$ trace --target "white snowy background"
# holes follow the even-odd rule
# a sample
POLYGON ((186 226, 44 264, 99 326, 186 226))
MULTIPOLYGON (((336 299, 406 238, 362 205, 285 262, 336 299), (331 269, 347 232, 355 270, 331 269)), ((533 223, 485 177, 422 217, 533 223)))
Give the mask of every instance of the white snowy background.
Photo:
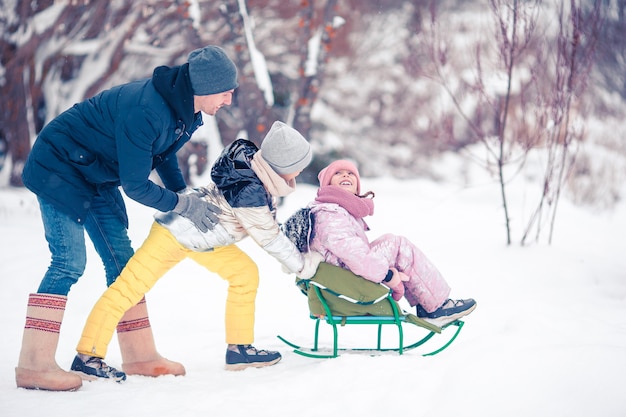
MULTIPOLYGON (((18 360, 28 295, 36 290, 50 261, 35 197, 28 190, 6 187, 8 168, 0 172, 0 325, 4 332, 0 346, 0 416, 204 416, 387 416, 597 416, 626 416, 623 378, 626 373, 626 204, 622 202, 602 210, 572 205, 566 196, 560 200, 552 245, 542 242, 521 248, 518 243, 539 186, 520 179, 507 185, 514 244, 507 247, 499 187, 480 170, 451 157, 430 162, 445 182, 364 177, 362 189, 376 191, 376 214, 369 220, 371 239, 388 232, 407 235, 430 257, 451 284, 453 298, 475 297, 479 307, 465 320, 466 324, 454 345, 435 357, 422 357, 420 353, 439 346, 450 332, 432 339, 422 350, 382 355, 346 354, 337 359, 321 360, 298 356, 277 338, 279 334, 297 343, 311 344, 314 324, 309 318, 306 299, 294 285, 294 277, 283 274, 278 263, 248 239, 240 244, 260 264, 261 282, 257 299, 256 347, 281 350, 284 359, 274 367, 236 372, 224 371, 224 327, 225 281, 186 260, 168 273, 147 296, 157 347, 164 356, 182 362, 188 371, 186 377, 132 377, 120 384, 104 381, 86 383, 78 392, 64 393, 22 390, 15 387, 14 370, 18 360)), ((103 266, 90 245, 87 270, 70 294, 57 353, 58 365, 68 370, 88 312, 105 288, 103 266)), ((127 200, 131 224, 129 232, 136 248, 148 233, 154 211, 127 200)), ((305 184, 279 208, 281 221, 314 198, 315 187, 305 184)), ((341 328, 340 340, 344 346, 359 346, 376 341, 374 328, 341 328)), ((265 61, 249 38, 257 83, 267 93, 265 61)), ((212 160, 220 143, 211 117, 206 119, 212 160)), ((112 339, 107 360, 113 367, 122 365, 116 338, 112 339)), ((71 97, 56 94, 49 107, 60 111, 74 103, 71 97)), ((405 326, 407 341, 423 336, 423 329, 405 326)), ((387 328, 386 342, 395 343, 397 335, 387 328)), ((385 167, 367 167, 368 172, 385 172, 385 167)), ((622 125, 610 129, 617 141, 622 125)), ((73 91, 86 91, 78 81, 73 91)), ((330 341, 330 327, 321 335, 330 341)))
MULTIPOLYGON (((453 288, 452 297, 473 297, 479 302, 454 344, 435 357, 424 357, 419 354, 442 343, 447 333, 433 339, 420 351, 384 355, 345 354, 335 359, 310 359, 295 354, 275 336, 279 335, 301 344, 312 343, 313 329, 305 298, 294 285, 294 277, 283 273, 278 263, 248 239, 239 244, 260 264, 261 281, 257 300, 256 347, 280 350, 284 359, 273 367, 235 372, 224 371, 224 325, 225 281, 186 260, 167 274, 147 295, 152 324, 159 351, 166 357, 185 363, 186 377, 129 377, 125 383, 98 381, 84 384, 78 392, 62 393, 23 390, 15 387, 14 370, 18 359, 28 294, 35 291, 50 261, 35 197, 25 189, 0 188, 0 325, 3 330, 0 354, 0 416, 53 416, 230 416, 261 415, 284 416, 377 416, 381 415, 442 416, 623 416, 626 412, 623 378, 626 373, 626 264, 625 249, 626 211, 623 203, 613 210, 598 213, 562 201, 552 245, 536 244, 523 248, 516 244, 507 247, 496 185, 475 171, 462 183, 363 178, 363 189, 376 191, 376 215, 369 220, 371 239, 387 231, 409 236, 439 268, 453 288)), ((90 247, 86 275, 71 289, 56 360, 68 370, 87 314, 105 287, 102 263, 90 247)), ((128 200, 131 237, 136 248, 147 235, 154 211, 128 200)), ((341 328, 340 340, 345 347, 375 342, 374 327, 341 328)), ((312 199, 316 188, 305 184, 286 200, 278 213, 281 220, 312 199)), ((511 188, 511 202, 516 217, 528 190, 521 186, 511 188)), ((116 338, 112 339, 107 360, 113 367, 122 365, 116 338)), ((441 170, 453 177, 462 165, 452 158, 438 162, 441 170)), ((408 341, 424 334, 418 327, 405 326, 408 341)), ((384 333, 390 344, 397 336, 390 328, 384 333)), ((325 343, 330 341, 330 326, 324 326, 325 343)))

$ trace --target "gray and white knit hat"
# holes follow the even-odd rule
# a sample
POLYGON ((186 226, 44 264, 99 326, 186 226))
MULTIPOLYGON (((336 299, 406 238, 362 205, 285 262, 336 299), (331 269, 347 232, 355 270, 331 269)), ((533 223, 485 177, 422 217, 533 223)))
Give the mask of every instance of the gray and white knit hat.
POLYGON ((189 74, 194 95, 201 96, 221 93, 238 88, 237 75, 237 70, 235 65, 222 48, 210 45, 203 48, 197 49, 191 52, 188 57, 189 69, 189 74))
POLYGON ((310 163, 312 159, 312 150, 310 145, 304 137, 296 130, 280 121, 275 121, 263 141, 260 148, 262 157, 271 167, 277 174, 290 174, 304 170, 310 163))

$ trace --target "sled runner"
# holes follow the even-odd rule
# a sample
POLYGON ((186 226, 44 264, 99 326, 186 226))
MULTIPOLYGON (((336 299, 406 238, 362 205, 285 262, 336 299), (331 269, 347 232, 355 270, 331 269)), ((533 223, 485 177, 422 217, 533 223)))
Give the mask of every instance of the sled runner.
POLYGON ((296 279, 296 284, 308 299, 310 318, 315 321, 314 339, 312 347, 306 348, 291 342, 279 335, 279 339, 293 348, 295 353, 308 357, 319 358, 335 358, 343 351, 383 352, 392 351, 401 355, 406 351, 422 346, 437 334, 441 333, 448 327, 457 327, 451 337, 441 347, 421 355, 431 356, 443 351, 456 339, 464 324, 462 320, 457 320, 441 328, 402 310, 398 303, 391 296, 391 292, 386 286, 369 281, 342 268, 325 263, 321 263, 315 276, 310 279, 296 279), (340 348, 338 340, 339 328, 348 325, 377 325, 377 347, 340 348), (410 344, 405 344, 405 333, 403 327, 406 324, 418 326, 426 330, 427 334, 420 339, 410 344), (320 326, 323 321, 332 327, 333 340, 331 348, 320 349, 320 326), (383 326, 394 326, 398 334, 398 343, 388 347, 383 347, 383 326))

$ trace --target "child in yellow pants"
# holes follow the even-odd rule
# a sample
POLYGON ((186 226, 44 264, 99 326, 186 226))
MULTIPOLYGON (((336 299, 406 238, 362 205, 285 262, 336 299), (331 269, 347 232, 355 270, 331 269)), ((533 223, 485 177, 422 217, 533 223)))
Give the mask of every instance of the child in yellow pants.
POLYGON ((90 378, 97 377, 110 378, 120 381, 126 378, 125 373, 107 365, 103 360, 106 355, 108 345, 119 321, 126 311, 139 302, 164 274, 185 258, 190 258, 210 271, 217 274, 229 283, 225 315, 227 351, 226 356, 226 368, 232 370, 272 365, 282 359, 279 352, 259 350, 252 346, 254 334, 255 299, 259 282, 259 273, 256 263, 234 244, 249 235, 264 249, 282 263, 284 268, 306 279, 314 274, 321 257, 315 254, 302 255, 288 238, 281 232, 275 217, 276 197, 284 196, 295 190, 295 178, 310 163, 312 156, 310 145, 297 131, 280 122, 275 122, 258 149, 252 142, 240 138, 224 149, 211 171, 213 183, 199 190, 203 199, 222 210, 216 227, 203 232, 190 220, 173 211, 157 214, 149 235, 143 244, 129 261, 120 275, 99 299, 90 314, 78 345, 72 369, 90 378))

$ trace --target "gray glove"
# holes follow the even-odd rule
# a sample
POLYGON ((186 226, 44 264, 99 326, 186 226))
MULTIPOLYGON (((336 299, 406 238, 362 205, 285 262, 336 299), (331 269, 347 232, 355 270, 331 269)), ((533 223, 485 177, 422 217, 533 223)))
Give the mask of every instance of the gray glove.
POLYGON ((211 231, 219 221, 217 214, 221 214, 221 209, 213 204, 201 198, 203 194, 201 193, 195 193, 191 194, 178 194, 178 202, 172 211, 179 214, 193 222, 196 227, 202 232, 206 232, 210 229, 211 231))

